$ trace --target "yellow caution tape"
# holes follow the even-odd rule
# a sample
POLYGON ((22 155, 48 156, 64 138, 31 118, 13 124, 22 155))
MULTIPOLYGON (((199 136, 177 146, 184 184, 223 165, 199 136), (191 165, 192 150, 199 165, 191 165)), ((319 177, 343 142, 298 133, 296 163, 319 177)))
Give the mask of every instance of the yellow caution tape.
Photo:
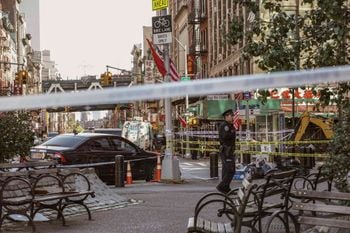
MULTIPOLYGON (((291 156, 298 157, 307 157, 322 158, 326 158, 330 156, 328 154, 314 153, 298 153, 278 152, 267 152, 255 151, 251 151, 235 150, 235 153, 242 154, 246 154, 263 155, 278 156, 287 157, 291 156)), ((187 149, 193 151, 208 152, 219 152, 219 150, 214 148, 208 148, 202 147, 200 148, 189 148, 187 149)), ((177 149, 181 149, 180 147, 176 147, 177 149)), ((187 148, 182 148, 185 149, 187 148)))
MULTIPOLYGON (((314 141, 267 141, 259 142, 261 141, 249 142, 242 141, 240 142, 236 142, 236 145, 253 145, 251 146, 258 145, 276 145, 283 144, 287 145, 300 144, 326 144, 330 142, 332 140, 316 140, 314 141)), ((175 143, 181 143, 185 144, 186 143, 191 144, 210 145, 219 145, 219 142, 217 141, 190 141, 176 140, 172 142, 175 143)))

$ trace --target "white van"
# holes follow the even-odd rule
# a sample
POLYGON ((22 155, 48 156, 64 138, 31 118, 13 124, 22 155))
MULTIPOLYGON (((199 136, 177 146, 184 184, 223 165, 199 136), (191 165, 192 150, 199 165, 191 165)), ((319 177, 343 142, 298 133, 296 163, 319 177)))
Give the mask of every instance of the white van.
POLYGON ((150 150, 152 149, 153 141, 153 137, 152 126, 149 122, 135 121, 126 121, 123 126, 122 130, 122 134, 121 136, 127 139, 137 145, 141 148, 146 150, 150 150))
POLYGON ((96 133, 112 134, 114 135, 121 136, 122 132, 122 129, 118 128, 96 128, 98 129, 94 129, 93 132, 96 133))

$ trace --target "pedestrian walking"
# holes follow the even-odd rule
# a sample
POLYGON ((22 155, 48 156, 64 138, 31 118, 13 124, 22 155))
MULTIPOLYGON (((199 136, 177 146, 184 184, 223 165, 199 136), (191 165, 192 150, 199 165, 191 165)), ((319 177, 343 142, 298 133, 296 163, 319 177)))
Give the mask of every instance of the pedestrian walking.
POLYGON ((219 138, 220 146, 219 153, 222 164, 222 177, 221 182, 216 186, 217 190, 223 193, 226 193, 230 191, 230 184, 234 175, 235 171, 235 155, 234 157, 235 143, 236 131, 233 124, 233 118, 234 114, 232 109, 228 109, 223 114, 224 120, 219 126, 219 138))

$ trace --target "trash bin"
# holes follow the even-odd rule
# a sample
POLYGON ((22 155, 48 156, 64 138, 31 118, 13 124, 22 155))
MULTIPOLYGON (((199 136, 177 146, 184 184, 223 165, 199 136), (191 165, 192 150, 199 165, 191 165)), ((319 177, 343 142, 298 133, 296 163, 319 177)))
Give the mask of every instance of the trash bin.
POLYGON ((210 158, 210 176, 211 178, 218 177, 218 154, 216 152, 212 152, 209 154, 210 158))

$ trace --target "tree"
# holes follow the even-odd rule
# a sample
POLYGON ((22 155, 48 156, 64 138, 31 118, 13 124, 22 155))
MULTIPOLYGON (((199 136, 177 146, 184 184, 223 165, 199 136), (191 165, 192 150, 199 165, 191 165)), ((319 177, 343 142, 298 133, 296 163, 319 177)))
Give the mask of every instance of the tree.
MULTIPOLYGON (((350 16, 346 0, 336 0, 332 1, 318 0, 294 0, 297 6, 294 11, 290 11, 286 12, 282 0, 266 0, 262 1, 260 12, 264 11, 267 17, 263 18, 256 17, 259 15, 258 3, 254 1, 244 0, 236 0, 235 2, 246 8, 247 12, 250 12, 256 16, 254 21, 245 20, 242 15, 233 17, 231 21, 229 30, 225 36, 227 43, 234 45, 245 39, 244 56, 248 58, 255 58, 255 62, 261 70, 267 72, 284 71, 304 69, 311 69, 319 67, 341 65, 349 64, 350 49, 349 42, 350 37, 349 28, 350 16), (303 4, 305 10, 301 15, 299 12, 299 4, 303 4), (243 27, 245 22, 246 28, 243 27)), ((349 90, 349 85, 345 84, 340 84, 335 88, 326 88, 321 90, 320 103, 323 105, 328 105, 333 101, 341 106, 341 102, 346 94, 349 90)), ((264 102, 270 93, 261 89, 258 93, 264 102)), ((313 88, 314 95, 317 91, 313 88)))
POLYGON ((348 98, 345 104, 345 100, 344 102, 342 110, 343 112, 342 117, 335 126, 335 132, 334 137, 330 143, 329 148, 329 152, 330 156, 326 160, 323 169, 324 173, 330 178, 334 180, 336 185, 337 189, 344 192, 350 192, 349 185, 348 187, 347 177, 350 170, 350 123, 350 102, 348 98))
POLYGON ((0 116, 0 161, 4 162, 7 160, 11 159, 15 156, 19 156, 23 157, 29 155, 30 151, 30 147, 34 145, 34 134, 33 129, 31 123, 31 117, 29 113, 23 112, 9 112, 5 113, 1 113, 0 116))
MULTIPOLYGON (((285 12, 283 7, 282 0, 263 0, 261 6, 268 17, 251 22, 247 30, 242 32, 244 19, 240 16, 232 18, 230 31, 225 35, 227 42, 234 45, 245 39, 244 56, 254 59, 260 69, 267 72, 307 69, 329 66, 345 65, 350 63, 350 14, 347 0, 295 0, 296 5, 295 12, 285 12), (299 3, 309 8, 299 15, 299 3)), ((320 104, 324 106, 334 103, 338 106, 338 122, 335 129, 335 135, 329 148, 329 157, 325 165, 329 177, 334 177, 338 187, 349 192, 345 180, 350 169, 349 156, 350 152, 349 139, 346 135, 350 135, 350 106, 348 97, 350 88, 349 83, 340 83, 336 85, 331 85, 320 90, 320 104)), ((236 3, 240 4, 255 14, 258 13, 256 3, 248 0, 237 0, 236 3)), ((269 91, 259 90, 260 96, 264 103, 269 95, 269 91)), ((315 89, 311 88, 316 95, 315 89)))

